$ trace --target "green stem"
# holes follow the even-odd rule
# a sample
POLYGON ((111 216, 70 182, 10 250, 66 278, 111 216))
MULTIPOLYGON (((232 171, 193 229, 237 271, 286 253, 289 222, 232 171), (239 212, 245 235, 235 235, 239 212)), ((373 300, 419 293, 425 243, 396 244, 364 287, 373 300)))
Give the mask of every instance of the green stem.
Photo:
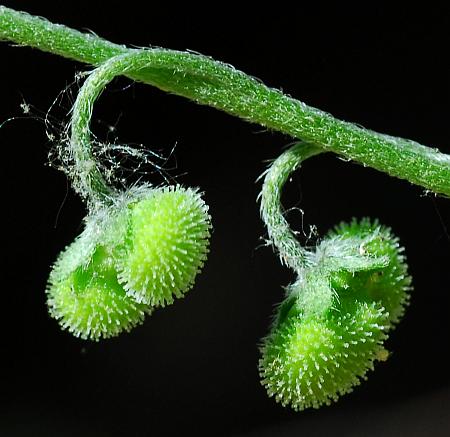
MULTIPOLYGON (((328 114, 287 96, 275 89, 271 89, 254 79, 230 66, 200 55, 162 49, 147 49, 152 60, 144 70, 127 74, 132 79, 151 84, 159 88, 191 99, 199 103, 209 105, 250 121, 284 133, 379 170, 414 183, 434 192, 450 196, 450 156, 412 141, 380 134, 334 118, 328 114)), ((90 34, 85 34, 0 5, 0 39, 34 47, 86 63, 98 65, 115 55, 139 51, 109 42, 90 34)))
POLYGON ((305 267, 312 264, 312 254, 302 247, 294 234, 285 218, 281 202, 281 196, 283 187, 292 172, 299 168, 302 162, 308 158, 324 152, 324 150, 314 145, 305 143, 297 143, 281 154, 271 165, 268 169, 265 174, 263 186, 260 197, 261 205, 261 216, 267 227, 270 241, 278 251, 282 263, 288 265, 301 276, 301 273, 305 267))
POLYGON ((160 59, 159 54, 152 51, 138 50, 131 50, 108 59, 92 72, 86 80, 79 92, 72 111, 71 128, 70 155, 74 161, 74 169, 69 173, 73 180, 73 185, 76 191, 93 207, 98 203, 110 203, 114 199, 115 189, 108 185, 92 153, 90 126, 94 103, 104 89, 116 76, 128 74, 138 73, 150 65, 157 64, 160 59))
POLYGON ((127 71, 129 66, 127 59, 137 55, 138 53, 127 53, 110 58, 92 72, 83 85, 79 92, 73 108, 71 122, 71 135, 69 148, 74 164, 74 169, 68 173, 73 181, 73 187, 87 202, 92 210, 99 202, 108 204, 114 199, 115 189, 109 186, 102 174, 97 162, 92 154, 92 149, 90 127, 90 121, 92 116, 94 103, 108 83, 115 77, 127 71))

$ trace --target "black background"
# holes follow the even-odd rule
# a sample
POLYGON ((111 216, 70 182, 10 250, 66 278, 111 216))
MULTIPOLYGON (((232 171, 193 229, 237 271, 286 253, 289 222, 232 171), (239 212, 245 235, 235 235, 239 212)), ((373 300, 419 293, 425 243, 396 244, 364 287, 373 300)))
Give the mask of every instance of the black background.
MULTIPOLYGON (((81 341, 62 331, 47 314, 44 290, 49 269, 58 252, 77 235, 85 211, 81 202, 68 187, 65 175, 45 165, 51 145, 41 119, 57 96, 85 66, 44 53, 3 43, 0 47, 0 122, 18 116, 0 129, 3 233, 2 254, 0 436, 164 436, 193 432, 197 435, 269 436, 274 435, 446 435, 450 434, 449 315, 450 210, 448 200, 425 194, 422 189, 367 168, 327 156, 311 159, 287 186, 283 200, 286 207, 300 206, 305 212, 304 230, 314 223, 321 234, 341 220, 364 216, 376 217, 393 228, 406 248, 415 289, 409 310, 387 345, 394 352, 387 363, 378 364, 365 383, 333 406, 298 414, 283 408, 267 397, 257 378, 258 340, 266 334, 274 304, 282 298, 282 287, 294 279, 268 248, 260 247, 265 232, 255 201, 261 185, 254 182, 265 167, 265 160, 276 157, 289 138, 150 87, 117 80, 99 100, 92 129, 105 138, 111 125, 122 142, 141 143, 167 154, 177 144, 169 175, 182 184, 201 187, 210 206, 214 228, 209 259, 193 290, 184 299, 148 318, 144 325, 115 339, 96 343, 81 341), (21 103, 30 104, 31 116, 22 114, 21 103)), ((88 29, 114 42, 194 50, 231 64, 313 106, 378 131, 410 138, 450 153, 448 134, 448 66, 450 15, 447 8, 395 10, 373 5, 361 9, 341 6, 286 7, 279 3, 244 11, 241 5, 212 3, 208 6, 163 4, 156 7, 149 2, 22 2, 2 3, 78 29, 88 29)), ((77 89, 74 84, 53 114, 53 128, 61 130, 77 89)), ((302 230, 300 213, 294 211, 288 216, 295 229, 302 230)), ((156 172, 146 179, 158 184, 165 180, 156 172)))

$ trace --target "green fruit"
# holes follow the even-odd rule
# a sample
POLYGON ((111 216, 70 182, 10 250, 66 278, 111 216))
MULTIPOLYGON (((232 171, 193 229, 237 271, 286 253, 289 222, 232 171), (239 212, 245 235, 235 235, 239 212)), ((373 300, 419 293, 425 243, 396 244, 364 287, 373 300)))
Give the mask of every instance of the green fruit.
POLYGON ((411 278, 408 273, 408 267, 403 253, 404 249, 399 244, 398 238, 392 234, 391 229, 381 225, 376 221, 366 219, 359 221, 353 220, 350 224, 342 223, 327 235, 328 239, 337 237, 343 240, 348 240, 356 238, 361 241, 357 250, 362 257, 385 257, 388 263, 382 268, 371 268, 366 270, 362 268, 357 271, 350 272, 344 268, 333 271, 330 275, 330 282, 335 291, 339 296, 341 306, 350 303, 356 299, 367 302, 379 302, 384 308, 388 315, 389 324, 393 325, 399 321, 403 315, 405 308, 409 303, 411 286, 411 278))
POLYGON ((324 404, 328 405, 340 395, 351 392, 353 387, 363 378, 368 370, 373 368, 373 362, 380 356, 383 349, 382 342, 386 337, 385 331, 386 313, 375 304, 369 305, 364 303, 359 305, 354 313, 339 314, 320 317, 314 316, 304 318, 300 315, 289 317, 268 336, 262 349, 262 357, 259 364, 262 385, 266 387, 268 393, 284 406, 289 405, 297 411, 312 407, 317 408, 324 404))
POLYGON ((271 332, 263 342, 261 349, 262 356, 259 365, 262 382, 269 394, 284 405, 288 405, 297 410, 329 404, 340 396, 351 391, 373 366, 375 360, 385 360, 389 354, 382 345, 389 331, 399 320, 409 299, 410 281, 406 263, 397 239, 388 229, 368 220, 341 225, 317 247, 314 259, 317 261, 303 271, 296 282, 288 288, 288 296, 280 306, 271 332))
POLYGON ((111 205, 99 208, 89 215, 83 233, 59 257, 50 275, 47 291, 50 314, 60 322, 61 326, 80 338, 96 340, 115 336, 143 322, 145 315, 151 313, 154 306, 172 303, 174 296, 181 297, 190 289, 207 256, 210 221, 207 208, 196 190, 178 187, 168 188, 153 188, 144 186, 119 196, 111 205))
POLYGON ((106 248, 98 246, 87 265, 80 265, 68 274, 60 274, 65 258, 73 256, 70 252, 77 251, 79 244, 76 240, 61 256, 50 276, 48 290, 48 303, 50 314, 60 322, 61 326, 76 336, 85 339, 97 340, 115 336, 124 331, 129 331, 135 326, 143 322, 145 315, 151 313, 151 308, 146 305, 137 303, 127 295, 123 287, 118 283, 113 258, 106 248))
POLYGON ((138 302, 142 302, 154 306, 164 306, 172 303, 175 297, 181 298, 191 288, 207 257, 211 224, 207 207, 196 190, 177 187, 156 188, 151 195, 131 206, 129 228, 122 255, 118 261, 119 280, 126 290, 128 295, 138 302))

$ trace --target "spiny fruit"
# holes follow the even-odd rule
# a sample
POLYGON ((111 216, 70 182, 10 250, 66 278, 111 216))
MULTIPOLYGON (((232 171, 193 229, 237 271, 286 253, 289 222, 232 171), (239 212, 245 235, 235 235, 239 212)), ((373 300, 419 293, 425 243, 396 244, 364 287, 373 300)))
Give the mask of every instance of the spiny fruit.
POLYGON ((127 295, 122 286, 118 283, 113 258, 105 247, 98 246, 89 261, 87 265, 79 265, 69 273, 62 272, 64 259, 72 257, 74 252, 79 251, 80 241, 76 241, 62 253, 50 276, 48 290, 48 303, 50 314, 60 322, 61 326, 80 338, 96 340, 115 336, 124 331, 129 331, 135 326, 143 322, 145 315, 152 311, 151 307, 137 303, 127 295))
POLYGON ((155 306, 173 302, 173 296, 181 297, 193 284, 196 276, 202 266, 207 254, 210 220, 206 206, 197 191, 176 186, 172 188, 139 187, 119 197, 111 205, 99 208, 86 219, 86 227, 82 233, 58 258, 50 275, 47 290, 49 311, 54 318, 58 319, 61 325, 78 337, 95 340, 115 336, 123 331, 127 331, 143 321, 146 314, 150 314, 155 306))
POLYGON ((154 306, 164 306, 172 303, 175 297, 181 298, 193 285, 197 274, 201 269, 207 256, 210 232, 210 218, 207 207, 196 190, 177 187, 155 189, 152 194, 131 207, 129 231, 125 240, 124 249, 118 263, 119 279, 129 295, 138 302, 142 302, 154 306))
POLYGON ((375 301, 380 302, 388 314, 389 324, 396 324, 403 315, 405 308, 409 302, 411 286, 411 278, 408 272, 408 268, 404 254, 404 248, 400 246, 398 237, 393 235, 390 228, 380 225, 377 220, 362 219, 361 221, 354 220, 350 223, 342 223, 329 233, 326 239, 338 238, 342 240, 356 239, 361 241, 357 250, 364 257, 387 257, 388 263, 384 268, 372 269, 360 269, 359 271, 349 272, 344 269, 336 270, 330 275, 330 281, 333 288, 339 295, 342 305, 346 304, 344 300, 357 298, 368 302, 375 301), (357 296, 353 295, 351 290, 357 290, 357 296))
POLYGON ((262 381, 268 393, 284 406, 289 405, 296 411, 311 407, 317 408, 324 404, 328 405, 342 395, 351 391, 353 386, 359 384, 359 379, 364 377, 367 370, 373 368, 373 363, 382 349, 381 343, 386 337, 383 323, 386 317, 385 313, 374 304, 368 305, 364 303, 360 305, 354 314, 329 315, 322 317, 309 317, 305 318, 300 315, 289 317, 266 339, 259 365, 262 381))
POLYGON ((397 240, 387 229, 374 222, 365 220, 341 225, 317 247, 317 264, 308 268, 288 290, 290 294, 280 306, 271 333, 265 338, 261 347, 262 356, 259 363, 262 384, 266 387, 268 394, 284 405, 288 405, 297 410, 329 404, 340 396, 351 391, 373 366, 375 360, 385 360, 388 354, 383 345, 389 331, 399 319, 407 302, 410 283, 406 264, 397 240))

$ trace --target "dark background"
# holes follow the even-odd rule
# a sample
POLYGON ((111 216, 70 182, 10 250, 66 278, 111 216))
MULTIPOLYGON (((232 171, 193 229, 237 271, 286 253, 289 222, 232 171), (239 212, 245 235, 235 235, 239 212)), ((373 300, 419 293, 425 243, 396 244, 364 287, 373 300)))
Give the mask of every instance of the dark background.
MULTIPOLYGON (((79 233, 85 207, 69 188, 65 175, 46 165, 51 148, 42 119, 56 97, 85 66, 34 50, 1 43, 0 122, 18 116, 0 129, 3 233, 2 270, 0 436, 161 436, 183 434, 249 436, 292 435, 450 435, 449 312, 450 210, 448 200, 425 194, 424 190, 370 169, 327 156, 311 159, 286 187, 283 205, 305 210, 304 230, 314 223, 321 234, 340 221, 363 216, 376 217, 393 228, 405 245, 415 289, 410 307, 400 326, 393 332, 387 346, 394 352, 387 363, 379 363, 366 382, 332 406, 296 414, 268 398, 257 377, 258 342, 267 332, 273 307, 293 277, 268 248, 260 247, 265 232, 256 201, 261 184, 254 182, 265 168, 265 160, 276 157, 289 138, 143 85, 117 80, 97 103, 93 129, 100 137, 117 136, 123 142, 142 143, 167 155, 176 143, 175 157, 168 161, 168 174, 182 184, 201 187, 210 206, 214 228, 209 259, 194 288, 186 298, 165 309, 156 311, 142 326, 115 339, 95 343, 78 340, 60 329, 47 313, 44 290, 50 266, 60 250, 79 233), (30 105, 30 115, 23 114, 21 103, 30 105), (111 135, 108 125, 117 128, 111 135)), ((229 3, 179 7, 168 2, 155 8, 151 2, 10 2, 1 3, 80 29, 89 30, 115 42, 194 50, 231 64, 313 106, 377 131, 410 138, 450 153, 448 134, 448 66, 450 15, 447 8, 395 10, 374 5, 363 8, 318 6, 311 9, 286 7, 279 3, 246 11, 229 3)), ((62 129, 78 86, 73 85, 52 113, 53 132, 62 129)), ((301 230, 301 214, 295 211, 288 215, 294 228, 301 230)), ((155 172, 146 179, 157 184, 165 180, 155 172)))

